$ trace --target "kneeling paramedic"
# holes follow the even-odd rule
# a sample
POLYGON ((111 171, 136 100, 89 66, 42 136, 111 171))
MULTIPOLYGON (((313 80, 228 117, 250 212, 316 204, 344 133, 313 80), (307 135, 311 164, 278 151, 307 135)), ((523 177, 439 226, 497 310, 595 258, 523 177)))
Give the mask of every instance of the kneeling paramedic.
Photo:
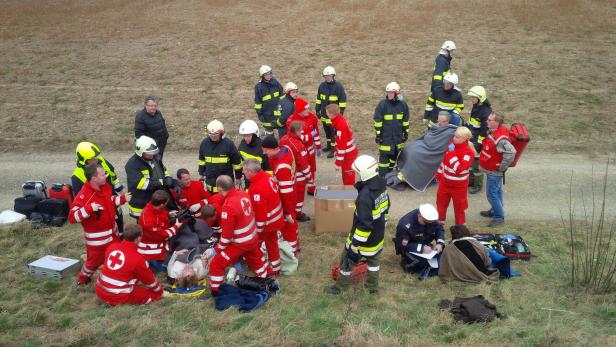
POLYGON ((355 184, 358 194, 355 204, 355 213, 353 219, 353 225, 342 254, 339 267, 340 271, 338 280, 333 286, 325 288, 325 292, 331 294, 339 294, 350 286, 353 268, 362 258, 366 259, 368 273, 366 286, 371 293, 378 293, 378 272, 380 268, 379 257, 383 247, 385 225, 388 215, 390 205, 385 180, 378 175, 378 163, 372 156, 363 155, 358 157, 352 165, 353 169, 359 176, 361 181, 355 184))

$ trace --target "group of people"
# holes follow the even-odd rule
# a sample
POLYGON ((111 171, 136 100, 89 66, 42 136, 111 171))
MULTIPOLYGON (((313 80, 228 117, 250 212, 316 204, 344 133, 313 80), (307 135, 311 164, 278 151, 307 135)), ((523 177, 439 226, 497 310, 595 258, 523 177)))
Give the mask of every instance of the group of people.
MULTIPOLYGON (((295 262, 301 247, 298 223, 311 219, 303 211, 304 196, 315 193, 316 158, 326 151, 341 174, 343 184, 355 186, 358 192, 353 223, 341 257, 339 279, 325 291, 336 295, 348 287, 354 266, 363 259, 367 262, 368 279, 366 284, 371 293, 378 292, 379 259, 384 243, 385 225, 391 207, 384 178, 396 164, 396 159, 408 138, 410 122, 409 107, 400 95, 400 86, 394 81, 385 87, 386 97, 376 107, 373 119, 379 153, 378 160, 368 155, 360 155, 349 123, 343 113, 348 104, 344 86, 335 80, 336 71, 330 65, 323 70, 324 81, 318 88, 315 114, 311 112, 307 101, 301 98, 296 84, 289 82, 283 88, 273 76, 271 67, 263 65, 259 71, 261 79, 255 86, 255 110, 265 134, 254 120, 245 120, 239 127, 240 142, 238 146, 227 136, 222 121, 212 120, 205 129, 206 136, 199 146, 198 163, 199 179, 193 179, 187 169, 181 167, 173 178, 162 161, 169 134, 156 97, 146 97, 143 108, 135 116, 135 152, 125 165, 128 192, 124 193, 114 168, 102 155, 99 147, 89 142, 79 143, 76 151, 77 166, 71 179, 75 196, 68 221, 82 224, 86 246, 86 259, 78 276, 77 285, 87 285, 98 268, 103 266, 95 286, 98 299, 110 305, 154 302, 163 296, 162 286, 150 271, 166 272, 176 284, 194 285, 209 276, 209 290, 215 295, 226 276, 232 279, 242 260, 258 279, 276 278, 281 272, 280 241, 289 247, 295 262), (127 203, 129 213, 137 222, 125 226, 120 207, 127 203), (319 119, 325 132, 325 147, 321 145, 319 119)), ((402 255, 401 268, 411 272, 421 272, 425 277, 435 274, 427 258, 410 254, 441 253, 445 247, 443 227, 448 204, 453 201, 457 229, 464 225, 469 181, 475 193, 481 186, 481 170, 488 175, 488 198, 493 208, 480 214, 492 218, 490 226, 501 225, 504 220, 499 180, 516 151, 507 140, 502 116, 492 111, 483 87, 475 86, 468 92, 474 107, 467 127, 458 126, 434 178, 439 181, 436 208, 426 203, 399 220, 395 242, 397 252, 402 255)), ((441 126, 442 118, 457 126, 462 124, 460 113, 464 106, 456 75, 450 72, 451 52, 456 49, 454 42, 446 40, 436 60, 430 94, 425 111, 424 122, 428 128, 441 126)))

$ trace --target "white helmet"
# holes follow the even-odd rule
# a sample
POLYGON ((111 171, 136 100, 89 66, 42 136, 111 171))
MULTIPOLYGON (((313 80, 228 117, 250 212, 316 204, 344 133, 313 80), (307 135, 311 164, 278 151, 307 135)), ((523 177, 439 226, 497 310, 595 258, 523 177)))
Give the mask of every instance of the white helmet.
POLYGON ((457 74, 453 73, 446 74, 443 78, 444 81, 451 83, 455 86, 457 85, 459 81, 458 78, 457 74))
POLYGON ((481 103, 482 103, 487 99, 487 95, 484 87, 480 86, 473 86, 469 91, 467 94, 469 96, 473 96, 478 98, 481 103))
POLYGON ((388 92, 392 92, 392 91, 396 93, 396 94, 400 93, 400 87, 398 83, 394 82, 391 82, 386 86, 385 91, 388 92))
POLYGON ((357 173, 362 181, 366 181, 378 175, 378 163, 374 157, 367 155, 361 155, 355 159, 352 165, 352 169, 357 173))
POLYGON ((419 206, 419 212, 423 218, 427 220, 428 221, 436 221, 438 218, 438 213, 434 206, 430 204, 423 204, 419 206))
POLYGON ((325 76, 332 75, 330 76, 335 76, 336 74, 336 73, 335 69, 331 66, 328 66, 324 68, 322 75, 325 76))
POLYGON ((224 128, 223 123, 215 119, 209 122, 205 130, 206 134, 210 135, 220 134, 224 132, 224 128))
POLYGON ((449 51, 454 50, 456 50, 456 46, 454 42, 447 40, 449 41, 445 41, 442 46, 441 49, 449 51))
POLYGON ((155 154, 159 153, 159 149, 154 139, 150 137, 146 136, 141 136, 135 140, 135 152, 138 156, 142 157, 144 153, 155 154))
POLYGON ((284 92, 285 94, 293 90, 298 90, 298 86, 295 83, 291 82, 287 82, 284 87, 284 92))
POLYGON ((242 135, 247 135, 254 134, 259 135, 259 128, 256 122, 252 120, 246 120, 241 123, 241 124, 239 128, 239 134, 242 135))
POLYGON ((259 73, 261 77, 262 76, 265 74, 270 73, 272 72, 272 68, 266 65, 262 65, 259 69, 259 73))

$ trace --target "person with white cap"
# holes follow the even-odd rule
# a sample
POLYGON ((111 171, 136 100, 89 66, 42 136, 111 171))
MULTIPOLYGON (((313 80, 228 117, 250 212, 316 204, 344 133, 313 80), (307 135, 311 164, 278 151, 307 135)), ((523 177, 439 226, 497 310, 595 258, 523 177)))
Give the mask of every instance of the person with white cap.
POLYGON ((459 82, 458 76, 454 73, 451 73, 444 76, 442 85, 436 86, 432 91, 426 102, 423 122, 429 127, 436 123, 440 111, 449 111, 451 116, 450 123, 459 126, 460 124, 460 114, 464 107, 463 97, 457 86, 459 82))
MULTIPOLYGON (((429 254, 433 251, 440 255, 445 245, 445 238, 444 229, 441 223, 437 222, 438 218, 438 213, 435 207, 430 204, 422 204, 416 209, 403 216, 399 221, 396 230, 395 245, 397 254, 401 255, 401 266, 406 272, 417 273, 423 273, 430 270, 430 266, 427 259, 412 253, 429 254)), ((425 277, 432 275, 436 275, 436 272, 428 272, 425 277)))
POLYGON ((375 158, 368 155, 361 155, 353 162, 352 169, 360 176, 360 181, 355 184, 358 194, 355 203, 355 209, 352 227, 345 244, 345 248, 341 256, 338 279, 333 286, 324 288, 326 293, 336 295, 349 288, 354 267, 362 258, 366 259, 367 267, 367 279, 365 285, 371 294, 378 293, 378 280, 380 265, 379 257, 384 245, 384 239, 385 225, 388 218, 390 206, 385 180, 378 175, 378 163, 375 158))
POLYGON ((326 138, 326 147, 323 152, 329 152, 327 156, 329 158, 333 158, 335 154, 333 148, 335 146, 334 141, 334 135, 332 127, 332 122, 327 115, 326 108, 329 104, 337 104, 340 110, 340 114, 343 114, 347 106, 347 98, 345 90, 342 84, 335 79, 336 73, 335 69, 331 65, 324 68, 322 74, 324 81, 318 86, 315 108, 316 114, 322 122, 326 138))
POLYGON ((199 148, 198 165, 201 180, 205 182, 207 190, 211 193, 217 193, 216 180, 220 175, 226 175, 234 178, 237 186, 241 184, 242 173, 241 156, 233 141, 226 137, 224 126, 219 120, 215 119, 210 121, 204 131, 207 136, 202 141, 199 148))
POLYGON ((277 109, 273 112, 276 118, 276 125, 278 129, 278 139, 282 138, 286 132, 286 123, 289 118, 295 113, 295 101, 299 95, 299 91, 298 87, 295 83, 291 82, 287 82, 284 87, 284 95, 280 98, 277 109))
POLYGON ((259 70, 260 81, 256 83, 254 90, 255 94, 255 102, 254 107, 259 120, 264 128, 267 135, 272 134, 275 126, 275 117, 274 113, 277 109, 279 100, 283 93, 283 89, 281 85, 273 76, 272 68, 266 65, 262 65, 259 70))
POLYGON ((431 91, 437 86, 442 85, 443 79, 444 76, 450 73, 450 66, 452 58, 453 51, 456 50, 456 44, 452 41, 448 40, 443 43, 435 60, 432 76, 431 91))

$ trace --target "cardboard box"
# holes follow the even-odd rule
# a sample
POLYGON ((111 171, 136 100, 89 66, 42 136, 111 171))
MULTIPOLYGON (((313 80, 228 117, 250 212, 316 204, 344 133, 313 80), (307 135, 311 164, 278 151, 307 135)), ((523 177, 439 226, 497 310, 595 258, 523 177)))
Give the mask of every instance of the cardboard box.
POLYGON ((60 280, 67 277, 70 274, 78 272, 80 268, 80 264, 79 260, 49 255, 43 257, 29 264, 28 263, 29 272, 33 275, 37 277, 60 280))
POLYGON ((314 199, 315 203, 315 233, 320 234, 329 233, 340 234, 347 235, 352 227, 353 216, 355 207, 355 200, 358 194, 354 187, 341 185, 329 185, 316 188, 314 199))

